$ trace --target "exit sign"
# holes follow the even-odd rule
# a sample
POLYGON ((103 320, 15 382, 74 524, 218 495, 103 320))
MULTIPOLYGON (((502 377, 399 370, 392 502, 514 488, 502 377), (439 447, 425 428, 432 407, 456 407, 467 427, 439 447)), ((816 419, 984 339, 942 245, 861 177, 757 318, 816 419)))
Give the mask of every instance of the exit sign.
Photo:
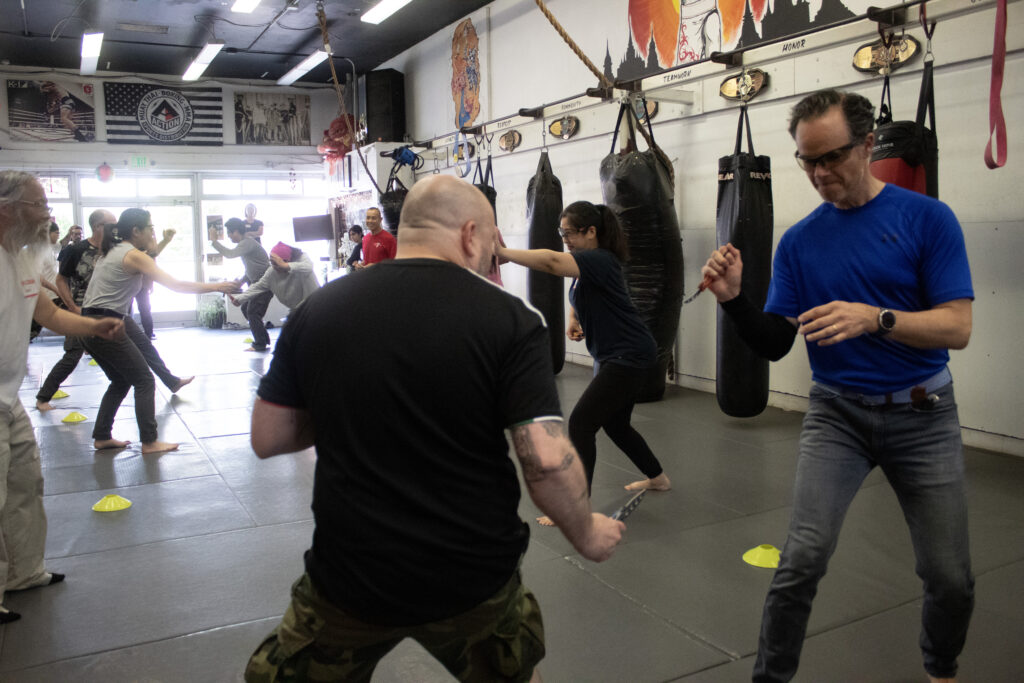
POLYGON ((130 164, 132 168, 139 169, 145 169, 149 167, 149 162, 147 157, 145 156, 136 155, 131 158, 130 164))

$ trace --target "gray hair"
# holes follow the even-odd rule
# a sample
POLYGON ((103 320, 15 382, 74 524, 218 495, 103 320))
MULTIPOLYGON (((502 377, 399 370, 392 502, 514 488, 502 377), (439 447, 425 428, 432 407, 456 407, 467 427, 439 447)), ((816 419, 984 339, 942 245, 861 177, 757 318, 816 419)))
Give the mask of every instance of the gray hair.
POLYGON ((795 138, 796 127, 800 122, 817 118, 823 115, 834 106, 839 106, 843 114, 849 130, 852 142, 858 143, 864 140, 874 127, 874 108, 868 99, 856 93, 828 89, 815 92, 805 97, 792 109, 789 125, 790 135, 795 138))
POLYGON ((5 170, 0 172, 0 202, 5 203, 12 203, 21 199, 28 184, 31 180, 35 180, 35 176, 30 173, 22 171, 5 170))

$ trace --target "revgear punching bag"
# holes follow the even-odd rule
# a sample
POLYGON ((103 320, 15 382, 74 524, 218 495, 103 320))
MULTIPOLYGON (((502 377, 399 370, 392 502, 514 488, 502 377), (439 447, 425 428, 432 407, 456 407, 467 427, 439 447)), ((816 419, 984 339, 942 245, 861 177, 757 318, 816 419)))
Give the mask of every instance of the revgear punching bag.
MULTIPOLYGON (((528 249, 549 249, 560 252, 564 250, 564 243, 558 233, 559 219, 563 206, 561 182, 553 173, 546 149, 541 155, 535 175, 529 181, 527 191, 528 249)), ((565 354, 565 319, 564 310, 565 302, 564 281, 562 277, 527 269, 527 289, 529 302, 541 312, 545 319, 549 334, 553 369, 556 374, 563 368, 565 354)))
POLYGON ((677 216, 674 205, 674 187, 667 159, 655 143, 648 119, 651 148, 644 152, 637 151, 634 123, 641 125, 630 103, 622 103, 610 152, 601 162, 600 173, 604 203, 616 213, 627 236, 630 258, 623 268, 630 296, 641 317, 652 333, 658 348, 658 361, 641 390, 638 400, 644 402, 660 400, 664 394, 666 374, 671 361, 678 328, 683 292, 683 256, 677 216), (624 151, 616 151, 616 142, 624 115, 628 124, 629 140, 624 151))
MULTIPOLYGON (((730 242, 741 252, 743 263, 741 290, 759 309, 764 307, 770 280, 773 233, 773 214, 770 157, 754 155, 747 108, 744 104, 740 111, 734 154, 719 158, 718 177, 717 240, 719 248, 730 242), (748 152, 740 152, 745 123, 748 152)), ((759 356, 741 339, 730 317, 718 306, 717 311, 717 349, 716 396, 721 410, 732 417, 751 417, 760 414, 767 405, 769 386, 769 361, 759 356)))
POLYGON ((883 89, 883 103, 876 129, 870 167, 871 173, 880 180, 933 197, 938 199, 938 148, 935 127, 935 114, 933 80, 933 62, 927 58, 924 65, 916 121, 892 121, 891 106, 885 107, 885 98, 888 91, 888 75, 883 89), (927 112, 931 128, 924 125, 927 112))

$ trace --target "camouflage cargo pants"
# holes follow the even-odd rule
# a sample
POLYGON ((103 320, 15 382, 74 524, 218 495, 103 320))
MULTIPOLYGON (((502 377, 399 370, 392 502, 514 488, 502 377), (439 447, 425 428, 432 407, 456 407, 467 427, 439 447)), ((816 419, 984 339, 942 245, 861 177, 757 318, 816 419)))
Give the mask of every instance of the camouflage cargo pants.
POLYGON ((293 584, 291 603, 280 624, 254 652, 244 673, 247 683, 369 681, 378 661, 406 637, 413 638, 435 657, 460 681, 485 683, 504 682, 515 683, 529 681, 535 667, 545 655, 543 625, 539 606, 533 594, 523 585, 518 570, 506 585, 490 598, 469 611, 444 620, 410 627, 391 627, 368 624, 348 615, 319 595, 307 573, 293 584))

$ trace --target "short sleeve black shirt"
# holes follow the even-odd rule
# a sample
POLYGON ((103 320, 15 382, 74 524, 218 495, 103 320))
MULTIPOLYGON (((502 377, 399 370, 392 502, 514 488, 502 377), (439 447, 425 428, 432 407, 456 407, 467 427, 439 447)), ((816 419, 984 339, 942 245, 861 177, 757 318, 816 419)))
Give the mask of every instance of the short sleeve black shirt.
POLYGON ((384 262, 332 282, 314 294, 288 319, 258 393, 264 401, 308 411, 315 426, 316 465, 313 504, 316 528, 305 566, 319 589, 333 602, 366 622, 394 625, 425 623, 466 611, 494 593, 511 577, 528 542, 528 529, 516 514, 521 491, 504 432, 505 428, 538 418, 561 415, 543 318, 518 299, 483 278, 453 264, 433 259, 403 259, 384 262))
POLYGON ((574 251, 573 255, 581 274, 570 286, 570 299, 584 332, 586 345, 591 355, 599 362, 612 362, 632 367, 649 368, 656 360, 657 349, 655 341, 630 299, 620 263, 614 253, 602 248, 574 251))
POLYGON ((96 261, 100 256, 99 249, 91 244, 88 240, 83 239, 62 249, 58 257, 59 263, 59 274, 66 278, 75 304, 81 307, 96 261))

